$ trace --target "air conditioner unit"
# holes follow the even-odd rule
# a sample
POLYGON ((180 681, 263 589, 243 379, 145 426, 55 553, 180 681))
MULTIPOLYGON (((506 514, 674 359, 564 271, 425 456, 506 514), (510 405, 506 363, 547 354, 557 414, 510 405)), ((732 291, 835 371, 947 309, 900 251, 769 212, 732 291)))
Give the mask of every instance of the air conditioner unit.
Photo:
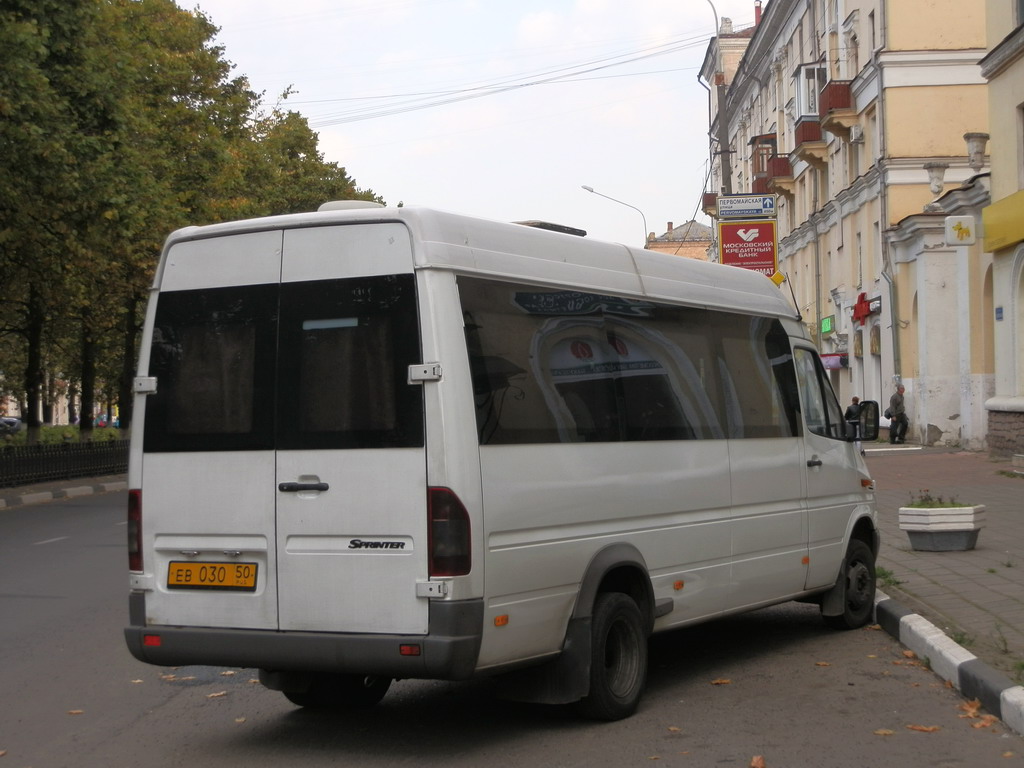
POLYGON ((863 144, 864 141, 863 130, 862 126, 858 125, 854 125, 850 127, 849 138, 849 143, 854 144, 863 144))

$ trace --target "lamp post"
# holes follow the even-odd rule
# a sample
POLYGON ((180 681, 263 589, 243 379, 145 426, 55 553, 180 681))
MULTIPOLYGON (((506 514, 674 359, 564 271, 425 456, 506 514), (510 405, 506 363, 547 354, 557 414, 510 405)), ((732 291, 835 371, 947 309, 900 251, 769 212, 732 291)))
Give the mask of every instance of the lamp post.
POLYGON ((641 209, 628 203, 617 199, 596 191, 590 186, 586 185, 582 185, 581 188, 586 191, 605 198, 630 208, 640 213, 643 221, 644 231, 644 248, 647 248, 648 236, 648 232, 646 218, 641 209))

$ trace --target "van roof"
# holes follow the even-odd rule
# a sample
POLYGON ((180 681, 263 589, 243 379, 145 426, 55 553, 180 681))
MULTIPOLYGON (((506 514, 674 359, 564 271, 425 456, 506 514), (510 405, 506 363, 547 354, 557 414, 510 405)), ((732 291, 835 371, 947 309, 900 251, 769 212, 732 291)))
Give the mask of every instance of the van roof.
POLYGON ((178 242, 273 229, 301 228, 360 223, 401 222, 412 232, 415 267, 450 269, 463 273, 539 284, 570 285, 585 290, 788 318, 800 317, 783 293, 766 276, 742 268, 706 262, 520 224, 495 221, 426 208, 408 206, 402 207, 340 209, 260 218, 181 229, 171 234, 164 249, 178 242))

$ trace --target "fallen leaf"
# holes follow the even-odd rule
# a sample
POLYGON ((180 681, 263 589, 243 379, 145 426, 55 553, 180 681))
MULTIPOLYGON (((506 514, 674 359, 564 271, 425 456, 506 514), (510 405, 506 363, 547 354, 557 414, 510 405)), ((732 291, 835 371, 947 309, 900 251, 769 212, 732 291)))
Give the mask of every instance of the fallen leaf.
POLYGON ((766 768, 765 760, 763 756, 758 755, 753 757, 750 764, 750 768, 766 768))
POLYGON ((875 624, 864 627, 869 630, 878 631, 882 629, 880 624, 875 624))
POLYGON ((871 654, 866 657, 870 659, 874 659, 878 658, 877 655, 873 654, 871 654))
POLYGON ((916 653, 911 650, 905 650, 901 653, 905 658, 912 659, 916 658, 916 653))
POLYGON ((972 728, 978 729, 990 727, 995 724, 999 719, 992 715, 985 715, 976 723, 972 723, 972 728))
POLYGON ((70 715, 79 715, 84 714, 84 710, 77 709, 75 710, 69 710, 68 713, 70 715))
POLYGON ((709 684, 716 685, 727 685, 733 682, 729 679, 719 678, 714 680, 709 684))
POLYGON ((945 682, 945 687, 949 689, 951 689, 954 687, 952 681, 948 680, 946 681, 945 682))
POLYGON ((160 678, 164 680, 172 680, 176 679, 176 675, 172 674, 167 674, 163 675, 160 675, 160 678))
POLYGON ((220 692, 208 694, 206 698, 210 699, 222 697, 227 695, 227 691, 222 691, 220 692))
POLYGON ((235 718, 235 722, 240 724, 245 722, 247 718, 243 717, 238 717, 240 718, 235 718))
POLYGON ((260 682, 258 678, 250 678, 248 681, 249 684, 259 684, 260 682))
POLYGON ((974 718, 979 716, 979 711, 981 707, 981 702, 978 698, 961 703, 958 708, 966 713, 960 717, 974 718))
POLYGON ((886 736, 894 735, 894 731, 887 729, 878 729, 873 732, 875 735, 886 736))
POLYGON ((907 725, 906 728, 910 730, 921 732, 931 733, 942 729, 940 726, 907 725))
POLYGON ((129 681, 133 684, 140 684, 144 682, 142 679, 136 679, 129 681))
POLYGON ((681 729, 679 727, 671 726, 667 729, 671 732, 679 732, 681 729))
POLYGON ((1008 751, 1003 753, 1002 757, 1007 758, 1011 758, 1014 756, 1014 752, 1010 751, 1008 751))
POLYGON ((660 756, 650 756, 648 759, 653 761, 658 760, 660 760, 660 756))
POLYGON ((817 662, 816 661, 815 666, 822 667, 830 667, 832 663, 826 662, 817 662))
POLYGON ((6 755, 6 750, 0 750, 0 757, 2 757, 6 755))
POLYGON ((231 670, 225 670, 220 673, 221 676, 233 676, 237 673, 236 672, 231 670))

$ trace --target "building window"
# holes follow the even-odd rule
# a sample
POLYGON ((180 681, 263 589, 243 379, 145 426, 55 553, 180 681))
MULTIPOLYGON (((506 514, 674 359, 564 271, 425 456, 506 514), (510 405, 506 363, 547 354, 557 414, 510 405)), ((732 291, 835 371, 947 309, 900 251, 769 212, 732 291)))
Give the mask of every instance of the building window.
POLYGON ((807 64, 798 67, 796 88, 797 102, 797 112, 798 116, 819 115, 819 97, 821 91, 827 83, 827 75, 826 68, 819 64, 807 64))

